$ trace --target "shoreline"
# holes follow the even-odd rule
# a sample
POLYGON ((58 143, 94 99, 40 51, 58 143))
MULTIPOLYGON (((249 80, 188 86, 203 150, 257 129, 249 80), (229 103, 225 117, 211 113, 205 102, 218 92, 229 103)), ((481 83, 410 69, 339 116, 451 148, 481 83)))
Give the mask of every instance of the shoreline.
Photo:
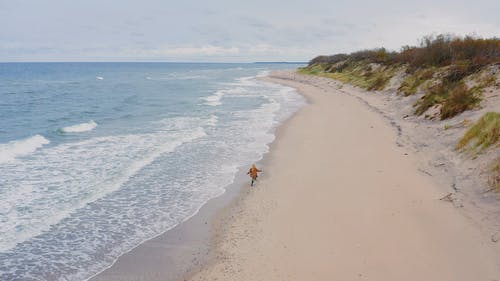
POLYGON ((265 172, 272 162, 273 152, 276 148, 278 141, 282 136, 284 131, 286 131, 290 123, 303 109, 309 105, 310 99, 295 88, 290 86, 272 81, 267 76, 257 78, 265 82, 276 84, 293 88, 301 95, 305 98, 305 104, 294 113, 274 130, 275 140, 269 144, 269 151, 264 154, 262 159, 256 163, 259 169, 263 170, 257 182, 254 187, 250 187, 249 183, 249 179, 245 171, 241 171, 243 176, 237 187, 235 182, 235 188, 239 190, 237 194, 233 195, 231 200, 221 207, 211 216, 209 225, 210 239, 210 244, 207 248, 208 250, 203 261, 205 262, 193 267, 182 276, 174 281, 184 281, 191 280, 204 269, 214 265, 220 257, 217 249, 224 238, 223 234, 228 231, 231 221, 235 219, 235 214, 240 214, 244 211, 242 206, 247 198, 253 194, 259 186, 259 183, 269 178, 269 174, 265 172))
MULTIPOLYGON (((500 246, 489 240, 489 236, 450 204, 439 200, 444 192, 441 184, 419 170, 417 153, 397 143, 400 130, 388 121, 367 102, 353 95, 349 96, 330 92, 335 88, 323 89, 294 80, 278 77, 274 73, 263 80, 296 88, 309 102, 278 128, 269 153, 265 157, 266 164, 263 169, 272 169, 252 191, 240 197, 229 207, 221 211, 216 220, 211 258, 207 263, 186 275, 182 280, 333 280, 417 280, 495 280, 500 274, 500 246), (352 204, 363 210, 357 210, 332 196, 334 202, 342 207, 322 206, 318 208, 334 213, 337 220, 333 223, 324 213, 317 218, 303 218, 299 210, 307 212, 309 208, 318 209, 316 205, 307 205, 295 194, 290 198, 291 189, 304 196, 309 194, 300 188, 284 187, 282 181, 295 184, 283 178, 283 174, 293 177, 292 172, 277 172, 281 165, 293 166, 282 159, 291 158, 285 154, 300 153, 300 149, 292 152, 286 143, 294 142, 300 146, 304 142, 315 142, 315 138, 309 139, 307 127, 296 125, 304 119, 306 114, 318 121, 318 105, 326 101, 317 102, 318 96, 325 94, 331 94, 341 98, 341 104, 328 104, 339 111, 347 103, 354 104, 377 123, 366 128, 368 138, 372 137, 369 130, 379 126, 384 133, 375 132, 376 136, 391 140, 386 149, 387 154, 393 154, 397 150, 400 155, 392 155, 404 168, 405 175, 390 175, 399 183, 387 190, 382 190, 383 196, 369 187, 373 182, 363 182, 367 192, 382 202, 375 202, 356 191, 334 190, 335 195, 351 194, 352 204), (359 225, 342 216, 348 210, 362 216, 364 220, 359 225), (318 228, 332 235, 327 238, 323 235, 316 242, 313 237, 318 228), (298 205, 284 207, 280 201, 292 201, 298 205), (378 217, 383 217, 380 227, 374 221, 378 217), (299 253, 313 259, 308 263, 299 253), (397 189, 403 189, 411 195, 402 193, 397 189), (298 131, 305 132, 300 140, 298 131), (413 185, 407 188, 400 184, 413 185), (348 228, 341 231, 335 228, 348 228)), ((337 164, 323 158, 330 154, 343 152, 324 147, 323 142, 319 154, 315 161, 337 164)), ((313 186, 328 183, 327 179, 312 171, 312 177, 307 177, 313 186)), ((317 200, 326 203, 322 198, 330 196, 332 191, 322 189, 314 192, 317 200)), ((386 177, 380 176, 387 170, 382 169, 368 173, 377 180, 387 181, 386 177)), ((361 179, 342 179, 344 184, 361 179)), ((387 189, 384 185, 379 185, 374 181, 377 188, 387 189)), ((373 163, 378 164, 376 159, 368 159, 373 163)), ((301 177, 294 177, 296 181, 302 181, 301 177)), ((311 163, 304 160, 306 166, 311 163)))
MULTIPOLYGON (((218 231, 221 222, 242 199, 250 193, 249 179, 246 173, 248 167, 240 167, 237 172, 232 183, 226 187, 224 193, 207 201, 196 213, 171 229, 143 242, 135 247, 119 256, 113 263, 103 270, 89 278, 88 281, 144 280, 153 281, 157 280, 170 281, 185 280, 185 277, 199 270, 211 261, 213 257, 212 250, 217 242, 218 231)), ((307 105, 307 101, 298 110, 271 130, 276 138, 268 144, 269 148, 256 163, 260 168, 265 167, 269 157, 280 131, 298 111, 307 105)), ((259 181, 267 177, 264 173, 259 176, 259 181)), ((256 79, 269 83, 260 77, 256 79)))
MULTIPOLYGON (((358 104, 366 114, 375 114, 381 123, 376 126, 385 126, 385 134, 391 134, 391 149, 399 150, 406 159, 410 158, 414 177, 426 185, 425 196, 418 190, 418 196, 424 196, 425 200, 415 199, 408 202, 410 210, 393 212, 389 219, 401 212, 415 212, 419 205, 429 206, 431 210, 418 210, 427 214, 427 219, 435 215, 441 216, 440 221, 444 223, 442 214, 435 211, 444 212, 444 217, 454 221, 452 230, 439 224, 438 239, 440 243, 444 243, 450 252, 439 252, 444 248, 431 239, 413 246, 424 247, 438 257, 417 266, 423 273, 416 274, 402 264, 391 265, 404 268, 392 273, 385 264, 381 271, 374 267, 367 271, 353 268, 352 259, 363 257, 366 266, 367 254, 359 251, 363 243, 355 243, 344 270, 340 273, 325 269, 320 275, 314 266, 319 264, 321 269, 332 267, 335 262, 344 263, 343 258, 326 255, 320 257, 313 255, 315 265, 301 263, 290 266, 295 263, 294 257, 282 249, 274 249, 284 261, 274 260, 266 262, 275 268, 271 271, 266 264, 262 264, 251 251, 257 252, 264 260, 273 253, 259 247, 263 240, 270 239, 262 233, 268 228, 260 226, 276 209, 279 203, 276 199, 285 194, 273 190, 272 186, 275 179, 271 174, 282 156, 282 143, 290 140, 289 131, 297 131, 297 119, 303 119, 304 111, 314 111, 311 107, 317 104, 315 95, 332 91, 337 85, 327 89, 319 89, 313 94, 304 91, 304 87, 316 87, 298 81, 275 77, 274 71, 270 76, 259 79, 294 88, 306 98, 306 104, 275 129, 275 139, 269 146, 269 150, 257 164, 264 171, 255 187, 245 189, 248 184, 243 170, 239 171, 234 183, 226 189, 224 194, 207 202, 194 216, 168 231, 142 244, 120 257, 119 260, 128 259, 119 266, 115 265, 89 280, 95 281, 114 280, 118 277, 122 280, 236 280, 261 280, 304 280, 308 279, 321 280, 331 280, 332 275, 343 280, 370 280, 374 277, 382 277, 386 280, 397 280, 409 274, 415 275, 410 280, 422 280, 426 278, 437 277, 426 280, 467 280, 471 277, 485 276, 488 281, 500 274, 500 263, 495 261, 500 259, 500 246, 491 242, 487 232, 482 233, 455 208, 439 199, 444 193, 443 185, 428 177, 418 167, 418 152, 400 145, 401 129, 390 122, 381 111, 356 95, 345 96, 346 99, 358 104), (190 249, 190 251, 171 251, 167 254, 161 252, 169 241, 175 241, 177 247, 190 249), (182 264, 182 269, 178 267, 175 275, 171 274, 166 256, 171 258, 175 256, 176 264, 182 264), (156 276, 144 276, 145 269, 153 266, 156 276), (433 269, 444 271, 434 276, 429 263, 439 264, 433 269), (482 258, 474 259, 465 257, 465 252, 471 252, 482 258), (145 257, 146 250, 152 250, 151 257, 145 257), (453 235, 464 230, 466 232, 457 238, 453 235), (468 276, 461 268, 471 268, 468 276), (464 241, 468 241, 463 250, 459 248, 464 241), (443 240, 443 234, 450 237, 449 241, 443 240), (303 267, 308 270, 294 270, 303 267), (249 274, 248 269, 253 269, 253 273, 249 274), (482 260, 489 265, 481 265, 482 260), (453 259, 452 254, 460 257, 453 259), (177 243, 185 238, 184 243, 177 243), (315 275, 310 275, 311 270, 315 275)), ((322 244, 314 246, 311 241, 297 241, 297 245, 307 252, 312 245, 315 250, 322 248, 327 241, 319 239, 322 244)), ((393 263, 402 257, 395 253, 400 247, 389 245, 389 259, 393 263)), ((422 230, 417 228, 412 229, 422 236, 426 231, 435 232, 433 223, 424 223, 426 228, 422 230)), ((385 258, 375 254, 367 255, 378 263, 385 258)), ((412 258, 408 253, 403 253, 402 258, 412 258)), ((395 238, 397 233, 393 230, 389 236, 395 238)), ((266 225, 276 232, 275 225, 266 225)), ((280 234, 286 234, 281 224, 280 234)), ((354 237, 358 234, 347 231, 354 237)), ((291 244, 284 248, 290 250, 291 244)), ((406 236, 405 241, 413 238, 406 236)), ((285 216, 280 219, 292 219, 285 216)), ((281 242, 283 236, 276 240, 281 242)), ((374 202, 363 202, 369 205, 374 202)), ((266 247, 274 247, 266 243, 266 247)), ((381 170, 375 173, 385 173, 381 170)), ((299 211, 304 206, 298 206, 299 211)))
MULTIPOLYGON (((118 257, 113 264, 88 279, 90 281, 145 280, 155 280, 170 281, 183 280, 183 276, 201 267, 209 261, 214 238, 214 224, 218 221, 218 217, 245 195, 244 187, 248 185, 245 170, 241 169, 236 174, 234 182, 228 186, 223 194, 208 201, 192 216, 170 229, 140 244, 118 257)), ((262 163, 263 159, 256 163, 262 163)))

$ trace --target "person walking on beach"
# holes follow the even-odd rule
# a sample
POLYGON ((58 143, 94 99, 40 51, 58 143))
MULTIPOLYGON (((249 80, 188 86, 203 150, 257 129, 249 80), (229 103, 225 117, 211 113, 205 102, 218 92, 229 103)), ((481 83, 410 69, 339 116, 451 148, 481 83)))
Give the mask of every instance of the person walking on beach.
POLYGON ((256 182, 258 175, 259 172, 262 172, 262 170, 259 170, 254 163, 247 173, 251 178, 251 186, 253 186, 255 180, 256 182))

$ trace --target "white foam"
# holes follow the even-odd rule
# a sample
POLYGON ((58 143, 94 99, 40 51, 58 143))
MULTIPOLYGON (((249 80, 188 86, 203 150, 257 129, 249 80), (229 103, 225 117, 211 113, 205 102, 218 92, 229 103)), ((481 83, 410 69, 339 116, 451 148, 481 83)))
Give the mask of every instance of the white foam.
POLYGON ((235 99, 229 104, 238 104, 235 109, 203 108, 208 111, 205 117, 188 116, 164 119, 149 124, 147 133, 105 136, 72 143, 64 143, 42 150, 24 161, 5 167, 5 177, 0 177, 0 187, 5 187, 6 192, 0 194, 0 213, 5 214, 0 220, 0 265, 0 278, 2 269, 6 274, 4 279, 9 280, 16 276, 22 279, 55 279, 46 272, 60 276, 59 280, 86 280, 89 275, 102 270, 114 262, 116 258, 146 240, 171 228, 195 214, 206 201, 222 193, 227 185, 233 182, 237 170, 261 159, 274 139, 274 130, 279 123, 291 115, 304 101, 293 89, 260 81, 252 77, 244 77, 224 86, 219 92, 221 96, 218 101, 222 103, 222 97, 235 99), (13 247, 13 254, 1 255, 2 251, 13 247), (45 253, 51 253, 51 259, 46 261, 42 258, 45 253), (29 239, 35 235, 40 235, 38 239, 29 239), (86 236, 93 239, 79 239, 86 236))
MULTIPOLYGON (((179 130, 160 130, 154 133, 130 135, 121 135, 93 138, 79 142, 61 144, 44 150, 30 158, 13 165, 3 167, 5 175, 0 178, 0 186, 7 188, 4 192, 0 193, 0 213, 5 214, 4 219, 0 223, 0 252, 10 249, 19 243, 42 233, 83 206, 117 190, 144 167, 150 164, 162 154, 171 152, 183 144, 207 135, 202 127, 192 127, 192 122, 185 122, 180 118, 171 118, 170 123, 165 125, 175 127, 178 123, 179 130), (22 212, 25 207, 31 209, 29 213, 22 212), (21 192, 23 196, 16 196, 21 192)), ((205 122, 212 122, 211 118, 205 122)))
POLYGON ((208 79, 208 77, 203 75, 190 75, 175 73, 173 73, 166 76, 146 77, 147 80, 159 81, 163 81, 182 80, 193 80, 208 79))
POLYGON ((78 133, 83 132, 90 131, 96 128, 98 125, 95 121, 91 120, 88 122, 70 126, 62 128, 61 130, 62 132, 71 133, 78 133))
POLYGON ((221 99, 227 95, 248 94, 249 89, 247 87, 256 85, 256 83, 250 80, 256 77, 245 77, 236 79, 237 83, 225 83, 221 84, 230 87, 223 89, 217 91, 212 95, 205 97, 200 98, 205 101, 204 105, 214 106, 218 106, 222 104, 221 99))
POLYGON ((213 106, 217 106, 222 104, 221 100, 225 93, 224 91, 220 90, 221 91, 216 91, 213 95, 201 98, 207 102, 203 103, 206 105, 213 106))
POLYGON ((206 124, 209 126, 215 127, 218 122, 219 118, 215 115, 210 115, 212 116, 208 119, 207 120, 206 124))
POLYGON ((181 131, 187 128, 214 126, 218 123, 218 117, 215 115, 211 115, 207 118, 191 117, 183 117, 167 118, 152 122, 156 127, 156 129, 163 131, 181 131))
POLYGON ((0 145, 0 163, 8 162, 14 160, 18 157, 25 156, 31 154, 44 145, 51 143, 49 140, 40 135, 36 135, 26 139, 13 141, 6 143, 0 145))
POLYGON ((259 72, 259 73, 255 76, 259 78, 268 76, 270 72, 269 70, 267 70, 259 72))
POLYGON ((100 76, 97 76, 96 79, 99 80, 104 80, 104 78, 100 76))

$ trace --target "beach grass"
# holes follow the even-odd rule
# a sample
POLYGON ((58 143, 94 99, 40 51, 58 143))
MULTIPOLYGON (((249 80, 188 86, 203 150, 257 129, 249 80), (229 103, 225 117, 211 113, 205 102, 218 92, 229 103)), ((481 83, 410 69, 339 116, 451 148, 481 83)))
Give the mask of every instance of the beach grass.
MULTIPOLYGON (((490 147, 496 147, 500 146, 499 142, 500 138, 500 113, 496 112, 487 112, 470 128, 467 131, 457 144, 455 149, 462 150, 467 150, 475 154, 480 153, 490 147)), ((497 172, 498 168, 499 163, 497 163, 497 172)))
POLYGON ((433 78, 436 71, 436 67, 430 67, 430 68, 418 70, 413 73, 408 75, 403 81, 397 90, 405 96, 409 96, 415 94, 422 85, 426 82, 433 78))
POLYGON ((362 62, 356 63, 348 63, 331 66, 323 65, 316 65, 309 67, 299 69, 299 73, 313 75, 317 75, 330 78, 372 91, 375 90, 383 90, 387 84, 394 75, 397 69, 395 67, 385 66, 375 67, 369 64, 362 62))
POLYGON ((494 160, 490 170, 490 176, 488 182, 488 183, 496 192, 500 192, 500 157, 499 157, 494 160))

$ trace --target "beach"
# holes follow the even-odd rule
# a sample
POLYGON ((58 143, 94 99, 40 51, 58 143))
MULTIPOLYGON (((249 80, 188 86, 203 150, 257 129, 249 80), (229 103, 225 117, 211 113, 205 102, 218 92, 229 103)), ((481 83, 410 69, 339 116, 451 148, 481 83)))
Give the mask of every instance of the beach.
POLYGON ((500 19, 500 1, 454 2, 393 1, 389 3, 320 1, 214 1, 128 1, 116 5, 91 1, 4 1, 0 4, 3 23, 0 50, 0 281, 474 281, 500 281, 500 19))
POLYGON ((494 242, 488 228, 481 227, 473 216, 465 216, 461 210, 443 199, 448 189, 419 168, 420 156, 411 149, 397 142, 399 130, 390 124, 383 116, 352 95, 345 94, 334 82, 330 87, 324 83, 320 87, 311 79, 302 79, 293 72, 274 72, 265 80, 296 88, 309 102, 279 129, 271 151, 259 165, 264 171, 255 187, 246 186, 238 199, 221 211, 213 222, 213 241, 207 263, 191 272, 184 280, 441 280, 498 280, 500 276, 500 245, 494 242))

